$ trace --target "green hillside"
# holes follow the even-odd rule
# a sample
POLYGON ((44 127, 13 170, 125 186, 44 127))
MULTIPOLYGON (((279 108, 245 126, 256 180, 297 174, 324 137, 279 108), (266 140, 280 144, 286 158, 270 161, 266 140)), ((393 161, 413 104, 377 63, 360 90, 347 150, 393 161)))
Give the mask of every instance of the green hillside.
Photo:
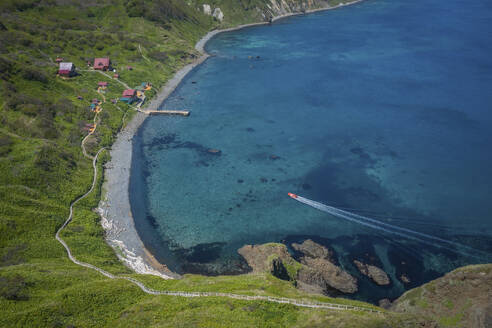
MULTIPOLYGON (((414 327, 416 316, 387 313, 383 314, 301 308, 292 305, 221 298, 189 298, 147 295, 129 281, 108 279, 95 271, 77 266, 68 259, 65 250, 53 237, 68 216, 70 203, 89 189, 92 182, 92 162, 81 153, 81 142, 88 133, 86 124, 97 123, 97 129, 85 142, 89 155, 93 155, 102 147, 110 147, 117 133, 136 111, 124 103, 112 104, 110 99, 119 98, 125 87, 114 78, 90 70, 87 64, 95 57, 110 57, 121 81, 134 88, 144 82, 151 82, 154 88, 145 94, 150 98, 179 69, 199 56, 193 46, 208 30, 264 19, 256 8, 266 8, 263 0, 210 0, 213 7, 220 6, 226 18, 221 22, 203 13, 200 6, 206 1, 154 0, 86 0, 4 0, 0 4, 0 202, 0 327, 125 327, 165 326, 174 327, 224 327, 281 326, 414 327), (57 76, 57 56, 74 63, 78 69, 78 75, 67 80, 57 76), (96 115, 89 107, 93 98, 105 99, 100 113, 96 115), (109 87, 103 95, 97 92, 97 83, 101 81, 109 82, 109 87)), ((103 152, 100 158, 96 189, 86 198, 75 206, 74 218, 62 234, 77 258, 115 274, 132 276, 157 289, 192 291, 215 291, 254 295, 270 295, 326 301, 345 304, 361 304, 353 301, 301 294, 288 282, 279 280, 268 274, 227 277, 186 276, 180 280, 166 281, 155 277, 136 275, 119 262, 113 250, 105 243, 98 216, 93 210, 99 202, 102 177, 102 166, 108 159, 108 152, 103 152)), ((290 4, 302 3, 296 0, 288 0, 290 4)))

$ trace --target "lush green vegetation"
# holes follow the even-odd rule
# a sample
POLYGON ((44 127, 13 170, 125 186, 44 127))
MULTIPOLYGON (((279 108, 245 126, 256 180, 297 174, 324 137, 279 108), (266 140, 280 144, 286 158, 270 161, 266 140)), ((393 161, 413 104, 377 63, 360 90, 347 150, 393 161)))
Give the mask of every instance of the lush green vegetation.
MULTIPOLYGON (((213 298, 189 299, 174 297, 146 295, 127 281, 106 279, 95 271, 79 267, 69 261, 63 248, 54 238, 55 232, 66 219, 70 202, 87 191, 92 181, 92 164, 80 151, 81 140, 86 134, 85 125, 93 121, 95 114, 88 109, 92 98, 103 98, 96 90, 98 81, 108 81, 109 86, 104 95, 106 99, 118 98, 124 88, 114 80, 93 71, 87 71, 87 62, 96 57, 109 56, 123 81, 132 87, 148 81, 155 87, 146 96, 151 97, 179 68, 192 61, 198 54, 194 49, 195 42, 213 27, 237 25, 262 19, 255 7, 265 8, 265 0, 214 0, 209 3, 221 7, 227 18, 221 23, 197 10, 204 1, 154 0, 57 1, 49 0, 3 0, 0 7, 0 133, 0 327, 57 327, 214 326, 348 326, 352 327, 411 326, 415 319, 394 314, 344 313, 298 308, 294 306, 213 298), (64 80, 56 76, 57 66, 53 61, 59 56, 77 65, 79 76, 64 80)), ((288 282, 281 281, 269 275, 251 275, 231 277, 186 276, 183 280, 164 281, 155 277, 135 275, 118 261, 113 251, 104 241, 98 215, 92 210, 97 206, 101 192, 102 166, 109 158, 106 151, 99 162, 97 189, 76 206, 73 221, 62 234, 78 259, 94 264, 112 273, 132 275, 154 288, 176 290, 217 291, 305 298, 353 304, 358 302, 301 294, 288 282)), ((97 132, 86 141, 87 150, 92 154, 102 147, 109 147, 120 129, 132 117, 133 109, 124 104, 115 105, 107 101, 98 117, 97 132)))

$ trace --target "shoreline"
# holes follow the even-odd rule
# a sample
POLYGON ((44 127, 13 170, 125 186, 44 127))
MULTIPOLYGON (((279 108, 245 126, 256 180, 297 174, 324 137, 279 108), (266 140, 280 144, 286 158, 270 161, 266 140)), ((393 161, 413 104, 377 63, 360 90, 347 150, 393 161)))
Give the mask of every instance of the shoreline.
MULTIPOLYGON (((129 188, 133 150, 133 137, 148 116, 138 111, 124 128, 119 132, 114 143, 111 148, 110 154, 111 160, 104 167, 103 195, 99 203, 97 210, 101 218, 101 224, 105 232, 105 240, 115 251, 118 258, 128 267, 137 273, 154 275, 166 279, 179 278, 179 275, 169 270, 166 265, 159 262, 145 246, 136 229, 131 209, 129 193, 129 188)), ((195 44, 195 49, 202 54, 196 60, 180 69, 166 83, 158 93, 145 107, 150 110, 157 110, 160 106, 179 85, 184 78, 196 67, 200 65, 211 56, 205 50, 206 43, 216 35, 221 33, 233 31, 249 27, 267 25, 271 22, 257 22, 224 29, 210 31, 195 44)), ((326 7, 297 12, 289 13, 273 17, 272 22, 288 17, 335 9, 359 3, 365 0, 357 0, 331 7, 326 7)))

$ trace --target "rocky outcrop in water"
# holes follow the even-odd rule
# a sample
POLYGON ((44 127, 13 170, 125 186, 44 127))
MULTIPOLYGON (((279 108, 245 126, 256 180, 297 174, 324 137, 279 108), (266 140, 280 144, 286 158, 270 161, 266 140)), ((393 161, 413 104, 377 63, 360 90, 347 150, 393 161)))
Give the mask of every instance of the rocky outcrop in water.
MULTIPOLYGON (((320 288, 324 294, 329 294, 334 290, 344 293, 354 293, 358 291, 357 279, 352 276, 344 270, 325 259, 319 258, 303 257, 301 261, 304 266, 299 270, 298 277, 298 281, 308 285, 315 285, 316 288, 320 288)), ((308 290, 314 287, 310 286, 308 290)))
POLYGON ((376 266, 363 263, 361 261, 355 260, 353 262, 360 272, 371 279, 378 285, 383 286, 388 285, 390 284, 390 280, 387 274, 383 270, 376 266))
POLYGON ((288 273, 287 266, 294 266, 299 265, 290 255, 285 245, 273 243, 267 243, 269 244, 257 245, 246 245, 239 249, 238 252, 245 260, 254 273, 268 272, 277 277, 284 280, 295 280, 295 276, 291 277, 288 273))
POLYGON ((357 279, 355 278, 335 264, 333 258, 333 251, 329 250, 325 247, 316 243, 310 239, 306 239, 302 244, 293 243, 292 247, 303 254, 299 261, 304 265, 299 271, 298 276, 299 287, 307 291, 312 290, 321 289, 323 293, 328 294, 334 290, 344 293, 354 293, 358 291, 357 279))
POLYGON ((314 258, 318 258, 327 259, 331 261, 332 255, 333 257, 333 252, 329 250, 325 247, 321 245, 316 243, 310 239, 306 239, 302 244, 294 243, 290 246, 294 249, 302 253, 306 256, 314 258))
POLYGON ((333 263, 331 261, 332 252, 325 247, 316 243, 311 240, 307 240, 301 244, 294 244, 295 249, 304 254, 300 259, 300 263, 292 258, 288 251, 286 246, 282 244, 246 245, 237 251, 246 261, 255 273, 267 272, 281 279, 294 281, 299 289, 312 293, 324 294, 343 293, 354 293, 358 290, 356 278, 352 276, 333 263))

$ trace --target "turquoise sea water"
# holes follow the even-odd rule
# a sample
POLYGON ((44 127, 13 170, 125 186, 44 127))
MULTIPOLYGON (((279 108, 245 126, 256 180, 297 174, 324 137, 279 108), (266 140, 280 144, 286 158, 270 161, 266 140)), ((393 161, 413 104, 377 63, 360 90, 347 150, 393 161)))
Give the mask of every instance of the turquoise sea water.
POLYGON ((247 272, 248 268, 235 252, 241 245, 274 241, 288 244, 310 238, 333 248, 341 265, 360 279, 360 293, 354 297, 371 301, 386 297, 396 297, 404 291, 462 265, 491 261, 491 256, 469 257, 358 225, 305 206, 287 197, 287 192, 293 192, 314 200, 354 211, 391 224, 458 242, 492 254, 492 41, 492 2, 485 0, 369 0, 354 6, 281 20, 271 25, 220 34, 207 44, 207 51, 215 55, 191 73, 161 108, 192 110, 190 118, 156 116, 146 120, 135 138, 131 185, 131 203, 138 231, 148 248, 163 262, 175 271, 214 274, 247 272), (393 285, 385 288, 377 287, 360 275, 352 264, 354 257, 377 264, 390 274, 393 285), (412 282, 405 285, 397 279, 404 272, 412 282))

